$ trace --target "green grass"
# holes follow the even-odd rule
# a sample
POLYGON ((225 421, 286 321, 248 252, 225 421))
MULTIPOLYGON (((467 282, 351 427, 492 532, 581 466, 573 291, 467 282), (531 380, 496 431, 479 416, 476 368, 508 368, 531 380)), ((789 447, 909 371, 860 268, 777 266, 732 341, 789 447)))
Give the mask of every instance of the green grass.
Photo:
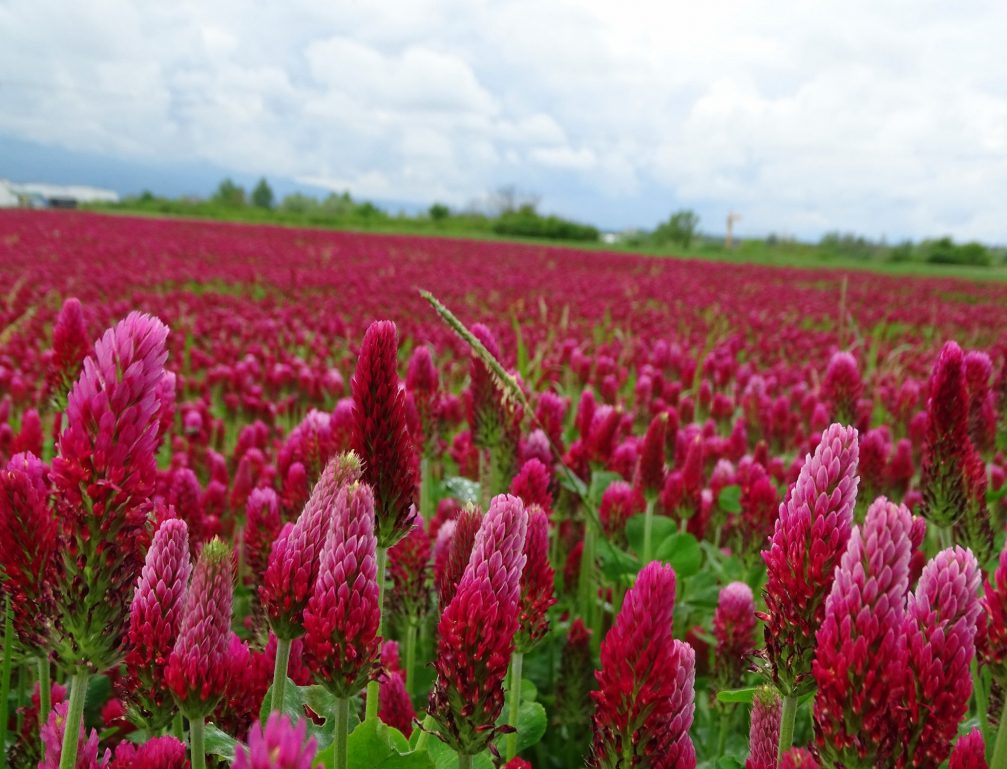
POLYGON ((857 259, 835 255, 814 244, 789 241, 770 244, 762 240, 738 241, 733 249, 726 249, 721 241, 702 240, 685 249, 673 246, 639 245, 574 242, 507 236, 494 233, 492 220, 479 215, 454 215, 446 220, 436 221, 425 217, 391 216, 333 218, 321 213, 302 214, 251 207, 229 208, 212 205, 170 201, 156 205, 126 203, 89 206, 88 210, 106 214, 196 220, 209 220, 362 233, 440 237, 467 240, 513 242, 552 248, 561 248, 740 264, 875 272, 884 274, 920 277, 950 277, 978 281, 1007 281, 1007 264, 999 263, 989 267, 939 264, 922 261, 889 261, 881 259, 857 259))

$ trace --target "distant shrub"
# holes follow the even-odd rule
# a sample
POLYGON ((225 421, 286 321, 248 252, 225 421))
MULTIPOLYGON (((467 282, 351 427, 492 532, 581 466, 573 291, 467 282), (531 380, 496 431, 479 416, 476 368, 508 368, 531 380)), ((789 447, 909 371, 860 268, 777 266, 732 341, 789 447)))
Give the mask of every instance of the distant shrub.
POLYGON ((530 205, 525 205, 515 211, 506 212, 500 215, 492 227, 496 234, 515 236, 560 240, 583 241, 598 241, 600 232, 595 227, 574 222, 552 215, 544 216, 540 214, 530 205))
POLYGON ((440 222, 446 220, 451 214, 450 208, 446 205, 441 203, 435 203, 430 206, 428 213, 431 220, 440 222))
POLYGON ((959 245, 954 243, 950 237, 946 236, 935 240, 925 241, 922 245, 922 249, 925 255, 926 261, 937 264, 982 266, 990 266, 992 262, 991 254, 985 246, 977 242, 971 242, 959 245))
POLYGON ((697 233, 699 221, 699 216, 691 210, 684 209, 673 213, 667 221, 660 224, 654 231, 652 236, 654 241, 659 244, 673 243, 687 249, 691 244, 697 233))

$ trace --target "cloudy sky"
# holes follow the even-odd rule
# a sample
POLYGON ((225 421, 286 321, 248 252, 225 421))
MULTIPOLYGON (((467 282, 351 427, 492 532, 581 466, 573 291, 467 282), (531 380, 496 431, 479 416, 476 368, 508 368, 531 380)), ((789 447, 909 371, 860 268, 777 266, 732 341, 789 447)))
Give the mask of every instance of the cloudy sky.
POLYGON ((762 1, 519 0, 512 2, 421 0, 289 0, 275 3, 0 0, 0 177, 92 173, 100 184, 103 165, 117 170, 114 183, 124 193, 147 187, 207 194, 219 172, 341 190, 376 199, 425 205, 437 199, 460 207, 504 184, 540 194, 542 208, 609 227, 651 226, 679 206, 700 211, 703 230, 718 232, 729 209, 740 212, 745 233, 814 236, 834 228, 894 239, 942 234, 1007 243, 1007 4, 1002 1, 872 0, 762 1))

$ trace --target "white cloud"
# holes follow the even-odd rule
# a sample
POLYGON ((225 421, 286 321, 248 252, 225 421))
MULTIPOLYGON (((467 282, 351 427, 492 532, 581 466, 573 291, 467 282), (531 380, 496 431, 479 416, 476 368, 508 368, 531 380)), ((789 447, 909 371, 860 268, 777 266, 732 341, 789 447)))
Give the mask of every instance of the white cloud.
POLYGON ((1 5, 0 90, 4 98, 0 133, 76 150, 172 163, 196 159, 239 171, 314 180, 329 187, 398 200, 464 202, 506 182, 543 193, 545 207, 604 224, 650 224, 676 206, 696 206, 715 230, 728 209, 742 210, 745 231, 813 233, 836 227, 892 237, 940 233, 1007 241, 1007 225, 997 206, 1007 195, 1007 74, 1001 63, 1007 6, 995 0, 949 5, 932 1, 777 3, 768 0, 648 1, 571 0, 328 2, 134 2, 111 0, 67 5, 57 0, 11 0, 1 5))

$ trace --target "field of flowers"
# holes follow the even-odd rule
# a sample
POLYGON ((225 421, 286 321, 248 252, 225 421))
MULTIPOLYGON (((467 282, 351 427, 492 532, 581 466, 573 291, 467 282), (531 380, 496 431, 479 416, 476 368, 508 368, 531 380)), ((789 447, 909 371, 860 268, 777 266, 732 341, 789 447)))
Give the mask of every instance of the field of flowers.
POLYGON ((514 244, 16 210, 0 214, 0 563, 3 658, 0 670, 0 756, 17 769, 352 768, 360 769, 717 767, 937 767, 1007 769, 1007 547, 1007 284, 718 264, 514 244))

